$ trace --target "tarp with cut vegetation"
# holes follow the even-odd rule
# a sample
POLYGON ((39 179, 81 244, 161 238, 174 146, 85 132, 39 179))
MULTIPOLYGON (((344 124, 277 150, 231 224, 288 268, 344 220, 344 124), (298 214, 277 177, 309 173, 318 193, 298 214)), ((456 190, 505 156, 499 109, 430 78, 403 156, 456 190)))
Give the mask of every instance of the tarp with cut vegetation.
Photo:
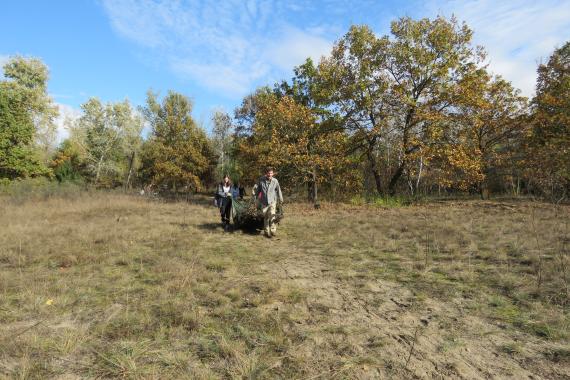
MULTIPOLYGON (((235 226, 242 228, 252 228, 259 229, 263 228, 263 215, 260 204, 253 197, 252 198, 242 200, 232 199, 232 216, 235 226)), ((276 212, 276 222, 280 222, 284 217, 282 205, 278 202, 276 212)))

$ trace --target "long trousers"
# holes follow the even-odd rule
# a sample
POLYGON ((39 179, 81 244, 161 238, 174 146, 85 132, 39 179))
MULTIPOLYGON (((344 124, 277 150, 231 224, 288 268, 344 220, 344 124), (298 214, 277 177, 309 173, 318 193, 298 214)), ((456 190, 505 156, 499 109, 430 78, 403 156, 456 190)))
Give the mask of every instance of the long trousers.
POLYGON ((273 203, 266 206, 262 207, 262 212, 264 216, 264 230, 266 235, 275 235, 277 228, 277 223, 275 223, 276 203, 273 203))
POLYGON ((226 197, 220 199, 221 204, 220 209, 221 220, 223 224, 229 224, 230 222, 231 208, 231 199, 230 197, 226 197))

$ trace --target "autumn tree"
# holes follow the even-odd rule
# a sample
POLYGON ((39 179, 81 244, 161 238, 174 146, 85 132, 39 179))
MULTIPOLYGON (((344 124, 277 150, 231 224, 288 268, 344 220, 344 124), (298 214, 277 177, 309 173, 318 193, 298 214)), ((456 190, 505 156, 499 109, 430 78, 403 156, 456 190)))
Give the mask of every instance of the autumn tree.
POLYGON ((453 94, 458 84, 465 75, 477 69, 483 57, 482 52, 471 45, 472 31, 464 24, 460 24, 453 18, 449 20, 443 18, 414 20, 406 16, 392 23, 391 36, 377 37, 367 26, 353 26, 349 31, 334 47, 330 57, 323 59, 318 67, 322 84, 328 94, 329 108, 339 115, 352 138, 353 146, 362 152, 374 177, 377 192, 394 194, 402 176, 407 177, 412 193, 419 184, 423 167, 429 162, 429 141, 436 141, 433 126, 441 125, 447 109, 453 107, 453 94), (388 183, 383 183, 379 157, 382 150, 389 151, 396 159, 395 167, 382 171, 390 176, 388 183), (410 181, 415 174, 416 180, 410 181))
POLYGON ((452 98, 453 105, 439 122, 432 126, 432 136, 438 140, 429 145, 429 152, 438 159, 443 175, 439 178, 440 184, 447 186, 456 186, 460 189, 466 190, 475 186, 483 198, 488 197, 489 177, 492 171, 498 172, 512 160, 515 150, 524 136, 526 128, 527 100, 520 95, 520 91, 513 88, 511 83, 498 76, 493 78, 483 67, 464 75, 456 88, 452 98))
POLYGON ((532 101, 533 112, 532 121, 532 130, 529 140, 529 171, 531 175, 531 179, 535 181, 543 192, 552 198, 557 200, 565 198, 570 194, 570 41, 563 46, 555 50, 546 64, 541 64, 538 68, 538 77, 535 97, 532 101))
POLYGON ((385 69, 386 55, 388 48, 388 41, 386 37, 378 38, 368 26, 352 26, 347 34, 333 47, 330 57, 323 59, 320 64, 318 73, 313 75, 319 79, 312 81, 312 93, 324 98, 321 102, 327 103, 332 114, 338 118, 338 125, 344 126, 345 130, 351 135, 352 141, 350 152, 362 152, 361 157, 367 160, 368 166, 374 178, 376 191, 382 195, 385 190, 377 156, 379 145, 382 139, 387 137, 390 125, 388 116, 391 105, 388 99, 388 88, 390 84, 385 69))
MULTIPOLYGON (((241 151, 259 171, 266 165, 271 165, 277 167, 283 182, 293 186, 300 186, 310 181, 313 185, 309 200, 318 204, 318 186, 328 181, 337 173, 342 172, 345 181, 349 182, 351 177, 348 173, 351 161, 344 155, 338 153, 346 151, 347 136, 341 131, 332 131, 323 124, 317 122, 317 117, 310 108, 296 102, 289 96, 279 97, 273 94, 265 97, 259 103, 251 135, 241 142, 241 151)), ((345 185, 353 185, 352 182, 345 185)))
MULTIPOLYGON (((376 194, 394 194, 407 185, 409 193, 416 194, 424 178, 430 181, 428 185, 463 190, 477 189, 483 194, 489 186, 489 180, 508 169, 511 173, 520 170, 512 163, 516 153, 519 160, 521 156, 521 137, 524 133, 527 114, 526 100, 505 80, 489 75, 484 64, 485 53, 482 48, 472 44, 472 31, 466 24, 442 17, 416 20, 405 17, 392 22, 390 35, 379 37, 368 26, 353 26, 334 46, 331 52, 316 65, 310 60, 295 68, 293 79, 278 84, 271 89, 263 88, 246 98, 236 113, 236 137, 250 146, 254 135, 263 136, 259 143, 274 135, 275 122, 263 122, 264 128, 258 129, 260 115, 266 118, 267 111, 260 112, 266 102, 276 102, 288 98, 309 110, 314 118, 311 139, 316 142, 319 136, 341 132, 344 140, 340 154, 360 164, 365 171, 365 181, 372 179, 376 194)), ((240 162, 254 163, 256 154, 269 155, 268 147, 240 151, 240 162)), ((269 120, 287 119, 282 114, 269 120)))
POLYGON ((146 118, 151 127, 151 135, 145 143, 143 155, 143 171, 145 178, 155 185, 167 187, 175 192, 182 187, 199 190, 203 187, 204 181, 215 163, 215 154, 205 131, 197 126, 191 114, 192 110, 192 103, 185 95, 170 91, 160 102, 152 91, 148 93, 146 106, 143 111, 146 118))
MULTIPOLYGON (((324 135, 344 131, 343 121, 339 118, 339 113, 334 111, 330 106, 330 95, 323 79, 322 71, 317 65, 316 67, 310 57, 302 64, 294 68, 294 75, 290 81, 283 81, 274 86, 273 93, 280 98, 287 96, 293 99, 295 102, 308 108, 315 117, 318 125, 317 131, 324 135)), ((346 178, 346 172, 339 176, 331 172, 326 184, 330 186, 333 193, 338 188, 343 188, 345 183, 353 181, 346 178)), ((315 183, 310 176, 307 181, 307 193, 309 201, 312 201, 317 190, 315 187, 321 185, 315 183)), ((354 164, 353 148, 346 144, 343 144, 344 151, 337 151, 337 154, 349 157, 354 164)), ((353 170, 351 174, 355 174, 353 170)))
POLYGON ((472 30, 465 24, 460 24, 455 18, 447 19, 438 16, 435 20, 426 19, 416 20, 406 17, 393 22, 391 28, 392 38, 390 42, 386 65, 386 71, 389 75, 391 85, 389 89, 391 101, 393 105, 391 118, 396 130, 400 155, 399 163, 390 180, 389 192, 394 193, 399 180, 404 174, 413 170, 418 161, 420 166, 424 163, 423 150, 428 150, 425 141, 433 140, 434 131, 430 130, 433 126, 440 126, 445 114, 454 104, 453 94, 461 79, 476 70, 484 57, 482 49, 471 46, 472 30))

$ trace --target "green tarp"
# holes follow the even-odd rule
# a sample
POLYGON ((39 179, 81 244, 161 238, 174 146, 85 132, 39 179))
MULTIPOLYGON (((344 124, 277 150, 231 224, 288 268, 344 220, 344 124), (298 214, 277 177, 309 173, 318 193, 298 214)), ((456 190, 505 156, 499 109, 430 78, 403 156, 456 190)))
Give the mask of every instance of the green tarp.
MULTIPOLYGON (((234 224, 238 227, 251 228, 263 228, 263 214, 261 210, 261 206, 256 201, 254 197, 242 200, 234 199, 232 201, 231 213, 234 224)), ((278 203, 276 211, 276 222, 279 222, 283 217, 283 209, 282 205, 278 203)))

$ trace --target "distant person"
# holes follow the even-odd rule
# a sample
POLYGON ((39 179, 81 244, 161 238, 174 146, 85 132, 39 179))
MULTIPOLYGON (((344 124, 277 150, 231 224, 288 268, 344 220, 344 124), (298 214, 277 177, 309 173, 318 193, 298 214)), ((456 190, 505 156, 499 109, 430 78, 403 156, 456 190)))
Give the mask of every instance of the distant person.
POLYGON ((239 188, 237 184, 233 182, 231 191, 232 199, 238 199, 239 197, 239 188))
POLYGON ((275 220, 277 202, 283 203, 283 198, 279 183, 277 179, 273 177, 274 173, 274 169, 272 167, 268 167, 265 172, 265 175, 260 178, 255 186, 253 192, 255 197, 261 205, 264 218, 264 232, 266 237, 272 237, 276 235, 277 226, 275 220))
POLYGON ((218 188, 216 194, 217 205, 219 208, 221 217, 222 225, 225 231, 229 230, 231 210, 232 194, 232 184, 228 175, 224 175, 222 182, 218 183, 218 188))
POLYGON ((244 184, 238 183, 238 189, 239 199, 242 201, 245 195, 245 189, 243 185, 244 184))

